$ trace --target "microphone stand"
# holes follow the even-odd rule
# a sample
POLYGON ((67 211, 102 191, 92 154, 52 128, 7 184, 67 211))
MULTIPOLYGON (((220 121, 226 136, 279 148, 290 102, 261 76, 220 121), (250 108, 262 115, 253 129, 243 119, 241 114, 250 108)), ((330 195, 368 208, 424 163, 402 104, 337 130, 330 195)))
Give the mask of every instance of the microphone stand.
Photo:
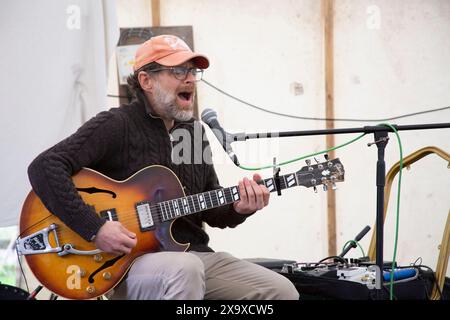
MULTIPOLYGON (((378 156, 376 168, 376 184, 377 188, 376 217, 376 264, 382 274, 384 261, 383 256, 384 218, 384 206, 385 170, 385 149, 389 139, 388 132, 395 132, 392 128, 385 126, 377 125, 379 126, 368 126, 357 128, 329 129, 283 132, 255 133, 247 134, 243 133, 229 134, 233 141, 244 141, 248 139, 273 138, 303 136, 319 135, 340 134, 357 133, 374 134, 375 141, 367 146, 375 144, 378 150, 378 156)), ((450 128, 450 123, 434 123, 430 124, 406 125, 391 125, 398 131, 416 130, 439 129, 450 128)))

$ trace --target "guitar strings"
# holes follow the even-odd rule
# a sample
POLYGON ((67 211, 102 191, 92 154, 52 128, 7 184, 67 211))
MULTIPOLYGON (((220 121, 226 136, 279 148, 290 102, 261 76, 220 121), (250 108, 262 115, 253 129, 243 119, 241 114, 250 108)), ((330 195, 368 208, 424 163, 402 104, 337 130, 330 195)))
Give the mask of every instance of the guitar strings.
MULTIPOLYGON (((170 222, 182 217, 223 206, 230 204, 234 202, 226 202, 222 204, 217 199, 217 201, 210 197, 211 207, 208 203, 205 196, 205 208, 203 209, 200 207, 200 203, 193 198, 194 210, 187 213, 184 209, 182 212, 179 208, 179 214, 177 217, 176 213, 168 203, 167 205, 170 209, 172 214, 169 219, 163 219, 160 208, 158 208, 160 204, 169 202, 173 201, 177 201, 183 198, 178 198, 164 201, 149 207, 153 219, 154 225, 158 225, 164 222, 170 222), (197 206, 200 210, 195 209, 197 206)), ((140 225, 138 213, 134 210, 130 210, 128 211, 120 211, 115 215, 119 218, 117 221, 122 223, 126 227, 130 227, 132 222, 136 227, 140 229, 140 225)), ((73 240, 77 240, 80 236, 76 235, 75 237, 66 236, 65 243, 73 240)), ((57 234, 60 230, 57 227, 57 234)), ((210 191, 206 193, 214 192, 215 191, 210 191)), ((111 203, 106 201, 103 203, 111 203)))
MULTIPOLYGON (((209 210, 235 202, 235 201, 228 202, 228 200, 224 203, 220 203, 216 193, 220 190, 223 190, 225 196, 225 189, 228 189, 229 193, 232 187, 203 192, 206 207, 202 209, 197 195, 192 195, 163 201, 149 206, 150 212, 155 226, 164 222, 169 222, 179 218, 200 212, 209 210), (181 199, 185 198, 187 201, 189 209, 191 206, 188 197, 191 197, 194 210, 186 213, 186 209, 181 210, 180 205, 181 199), (175 201, 177 202, 179 213, 177 217, 175 207, 169 203, 175 201), (166 214, 169 218, 165 219, 162 214, 161 206, 164 206, 166 214), (208 193, 211 205, 209 206, 206 195, 208 193), (214 199, 211 195, 212 192, 215 196, 214 199), (199 207, 199 210, 195 209, 199 207)), ((130 227, 132 222, 138 228, 140 228, 140 223, 138 214, 134 208, 133 210, 121 211, 115 216, 119 218, 117 221, 123 223, 125 227, 130 227)), ((285 180, 280 179, 280 185, 281 189, 287 188, 285 180)), ((100 204, 111 203, 111 201, 100 201, 95 204, 100 204)), ((76 240, 72 237, 68 237, 65 241, 76 240)), ((308 176, 308 173, 304 174, 308 176)), ((77 234, 76 237, 80 237, 77 234)), ((239 188, 238 191, 240 194, 239 188)))
MULTIPOLYGON (((216 191, 225 189, 218 189, 203 193, 206 208, 202 209, 197 195, 192 195, 184 197, 167 200, 149 206, 150 211, 155 225, 158 225, 164 222, 170 222, 182 217, 223 206, 233 203, 235 201, 229 202, 225 197, 226 203, 221 204, 218 198, 214 199, 209 193, 213 193, 217 196, 216 191), (191 208, 190 202, 193 206, 194 210, 187 213, 184 209, 180 210, 180 214, 177 216, 173 206, 170 206, 169 202, 177 201, 178 207, 180 209, 179 199, 191 197, 192 202, 188 200, 188 206, 191 208), (165 208, 167 208, 172 213, 166 213, 166 215, 171 217, 168 219, 164 219, 162 215, 161 206, 163 206, 166 204, 165 208), (206 194, 209 194, 210 201, 207 200, 206 194), (212 206, 208 206, 210 202, 212 206), (201 209, 199 211, 195 208, 201 209)), ((118 211, 115 216, 120 219, 116 220, 121 223, 126 227, 130 227, 132 222, 139 230, 140 228, 139 216, 135 208, 134 210, 118 211)), ((80 236, 75 233, 74 236, 65 236, 61 234, 64 230, 57 228, 58 239, 61 245, 75 240, 79 240, 80 236)), ((102 201, 100 202, 96 202, 97 205, 111 203, 111 201, 102 201)), ((284 190, 285 186, 283 181, 280 185, 284 190)), ((116 207, 120 207, 120 202, 118 206, 116 203, 116 207)), ((240 194, 239 188, 238 191, 240 194)))
MULTIPOLYGON (((213 190, 202 193, 204 196, 205 209, 201 208, 200 200, 198 198, 199 194, 190 195, 178 198, 163 201, 149 206, 150 211, 154 223, 153 226, 158 225, 164 222, 170 222, 182 217, 223 206, 236 202, 232 199, 230 203, 226 198, 225 191, 227 189, 230 194, 233 187, 214 190, 213 190), (191 208, 188 198, 191 197, 193 210, 186 211, 182 202, 182 199, 186 199, 188 208, 191 208), (224 194, 225 202, 221 204, 217 193, 221 189, 224 194), (180 212, 177 217, 175 209, 173 204, 176 200, 179 212, 180 212), (164 207, 166 216, 171 218, 165 219, 162 214, 162 207, 164 207), (208 203, 205 196, 207 193, 212 207, 208 207, 208 203), (215 199, 211 196, 211 192, 215 195, 215 199), (184 210, 180 210, 182 206, 184 210), (172 201, 172 206, 169 205, 172 201)), ((121 218, 116 221, 123 223, 125 227, 130 227, 130 223, 136 223, 137 228, 140 228, 139 216, 135 209, 128 211, 120 211, 114 215, 118 218, 121 218)), ((63 224, 56 229, 56 233, 60 242, 69 242, 75 240, 79 240, 80 236, 74 232, 75 237, 71 236, 64 237, 64 227, 71 229, 63 224)), ((286 181, 287 180, 280 179, 280 186, 282 190, 288 187, 286 181)), ((111 201, 97 201, 96 205, 111 203, 111 201)), ((298 179, 301 174, 299 173, 295 173, 298 179)), ((238 193, 240 193, 238 186, 233 186, 238 188, 238 193)), ((310 173, 304 173, 304 175, 308 175, 310 173)), ((41 220, 40 222, 48 218, 48 217, 41 220)), ((281 176, 282 177, 286 179, 286 176, 281 176)), ((26 229, 29 230, 32 226, 26 229)), ((62 246, 64 243, 60 243, 62 246)))
MULTIPOLYGON (((152 212, 152 215, 154 223, 153 226, 157 226, 164 222, 172 222, 179 218, 193 214, 223 206, 232 203, 227 203, 221 204, 215 201, 211 201, 212 203, 212 207, 207 207, 204 209, 198 210, 188 213, 184 213, 184 214, 180 212, 179 216, 175 216, 175 211, 173 214, 174 216, 168 219, 162 219, 160 212, 152 212)), ((130 223, 135 222, 136 227, 140 230, 140 223, 136 211, 128 211, 120 213, 121 219, 116 220, 122 223, 126 227, 131 227, 130 223)), ((64 234, 64 228, 71 229, 64 225, 60 225, 56 230, 58 237, 58 241, 61 246, 67 243, 69 243, 75 240, 78 240, 82 237, 73 232, 66 236, 64 234)), ((141 231, 142 234, 146 231, 141 231)), ((153 231, 152 229, 147 231, 153 231)))
MULTIPOLYGON (((213 190, 202 193, 204 198, 205 208, 201 208, 201 203, 198 198, 199 194, 190 195, 178 198, 163 201, 155 204, 149 205, 149 208, 152 214, 153 221, 159 223, 172 220, 178 218, 199 212, 204 211, 229 204, 235 202, 233 199, 230 201, 226 199, 226 192, 230 193, 229 197, 232 197, 230 189, 234 187, 213 190), (225 202, 221 204, 217 194, 219 190, 224 192, 225 202), (189 210, 186 214, 185 206, 182 201, 182 199, 186 199, 188 209, 192 208, 195 210, 189 210), (180 212, 177 217, 175 206, 173 204, 175 201, 180 212), (207 193, 212 205, 210 208, 206 196, 207 193), (164 215, 171 218, 166 219, 165 220, 164 215), (210 195, 211 193, 215 196, 214 197, 210 195), (189 201, 189 196, 192 201, 189 201), (199 207, 199 210, 195 209, 199 207)), ((123 211, 119 212, 121 217, 120 222, 130 222, 136 220, 139 225, 138 214, 136 209, 128 211, 123 211)), ((280 179, 280 185, 281 189, 285 189, 289 187, 286 180, 280 179)), ((302 176, 309 176, 311 173, 296 173, 297 179, 301 179, 302 176)), ((102 202, 97 202, 97 204, 110 204, 112 201, 104 201, 102 202)), ((233 186, 238 188, 238 193, 240 194, 239 187, 233 186)), ((275 188, 272 192, 277 190, 275 188)), ((295 185, 298 185, 297 181, 295 185)), ((107 211, 107 209, 101 211, 107 211)))
MULTIPOLYGON (((191 195, 180 198, 171 199, 160 202, 154 205, 149 206, 155 226, 156 226, 164 222, 172 222, 179 218, 204 211, 205 211, 230 204, 236 201, 226 202, 221 204, 218 198, 214 199, 209 193, 217 194, 216 191, 225 189, 220 189, 204 192, 203 195, 208 194, 211 202, 211 207, 209 207, 205 196, 204 198, 206 207, 202 209, 197 195, 191 195), (177 201, 182 199, 192 197, 192 201, 194 210, 187 213, 183 210, 185 213, 180 212, 179 216, 176 216, 176 213, 168 203, 172 201, 177 201), (161 208, 157 208, 165 202, 173 215, 168 219, 163 219, 161 212, 161 208), (201 210, 195 210, 196 206, 201 210), (197 196, 197 202, 196 200, 195 196, 197 196)), ((135 223, 136 228, 140 229, 140 224, 138 214, 135 209, 128 211, 121 211, 115 216, 121 216, 117 221, 122 223, 126 227, 131 227, 130 223, 135 223)), ((66 236, 64 234, 64 228, 71 229, 63 224, 62 226, 56 229, 56 233, 58 236, 58 241, 61 246, 81 238, 78 234, 72 232, 66 236)), ((280 185, 281 189, 285 189, 288 187, 284 180, 280 180, 280 185)), ((104 201, 98 202, 95 204, 106 203, 112 203, 109 201, 104 201)), ((187 199, 189 208, 189 200, 187 199)), ((240 194, 239 188, 238 191, 240 194)))
MULTIPOLYGON (((163 222, 170 222, 182 217, 226 205, 235 202, 232 198, 230 203, 226 198, 226 190, 230 193, 229 197, 231 197, 231 187, 208 191, 203 193, 204 201, 206 207, 202 210, 199 198, 199 194, 190 195, 178 198, 166 200, 149 206, 153 221, 153 226, 160 224, 163 222), (192 203, 194 210, 186 213, 181 199, 186 199, 188 208, 191 208, 188 198, 191 197, 192 203), (221 190, 223 192, 226 202, 222 203, 221 204, 217 193, 221 190), (180 212, 177 217, 173 202, 177 203, 180 212), (162 214, 162 207, 164 207, 166 216, 169 217, 169 211, 170 213, 170 218, 165 219, 162 214), (206 196, 207 193, 212 207, 209 207, 206 196), (211 195, 212 192, 215 196, 214 199, 211 195), (172 207, 169 203, 172 202, 172 207)), ((138 214, 135 209, 128 211, 119 211, 119 214, 116 213, 116 217, 120 215, 120 219, 116 220, 129 227, 131 222, 135 223, 136 227, 140 229, 140 223, 138 214)), ((67 237, 63 234, 64 230, 65 225, 63 225, 56 229, 56 233, 58 236, 58 241, 62 242, 62 244, 75 240, 79 240, 80 236, 76 233, 72 233, 75 237, 69 235, 67 237)), ((282 190, 288 188, 286 178, 287 175, 282 175, 280 181, 280 186, 282 190)), ((310 175, 310 172, 304 173, 298 172, 295 173, 297 180, 301 180, 301 177, 310 175)), ((97 201, 97 205, 109 203, 112 201, 97 201)), ((25 230, 27 230, 40 222, 38 222, 25 230)), ((41 222, 48 218, 47 217, 39 221, 41 222)), ((295 185, 299 185, 298 181, 296 181, 295 185)), ((240 193, 239 187, 233 186, 238 188, 238 193, 240 193)), ((267 181, 271 178, 263 180, 267 181)), ((20 234, 26 233, 25 231, 20 234)), ((275 189, 271 191, 277 191, 275 189)))
MULTIPOLYGON (((217 192, 220 190, 224 190, 227 188, 203 192, 204 198, 205 208, 201 208, 201 203, 198 198, 198 194, 167 200, 151 205, 149 207, 153 220, 159 223, 172 220, 181 217, 222 206, 236 202, 232 199, 229 201, 225 195, 225 190, 224 193, 225 202, 221 204, 217 192), (194 208, 186 213, 182 199, 186 199, 188 208, 194 208), (176 215, 176 210, 173 204, 175 202, 177 203, 180 214, 176 215), (168 219, 164 219, 163 212, 167 217, 171 217, 168 219), (209 202, 207 199, 206 194, 208 194, 209 202), (208 203, 212 203, 210 208, 208 203), (214 197, 210 195, 211 193, 215 196, 214 197), (189 196, 192 201, 189 201, 189 196), (199 210, 195 209, 199 207, 199 210)), ((139 224, 137 209, 126 211, 121 211, 115 214, 121 216, 120 222, 129 222, 136 220, 139 224)), ((280 187, 283 189, 287 188, 286 183, 282 180, 280 180, 280 187)), ((112 201, 102 201, 97 203, 98 205, 103 204, 110 204, 112 201)), ((241 194, 238 187, 238 194, 241 194)), ((230 193, 230 198, 233 197, 230 193)), ((107 209, 101 211, 107 211, 107 209)), ((233 188, 231 187, 227 189, 233 188)))
MULTIPOLYGON (((163 220, 169 221, 177 218, 176 211, 174 206, 170 207, 170 200, 172 203, 176 200, 186 199, 188 207, 190 208, 188 197, 191 197, 194 210, 194 212, 189 211, 188 213, 182 213, 181 216, 183 216, 210 209, 213 208, 208 208, 202 209, 198 197, 197 193, 197 206, 200 210, 196 210, 195 205, 195 195, 191 195, 173 199, 163 201, 149 207, 149 208, 155 221, 159 223, 163 220), (164 210, 167 217, 169 216, 166 206, 169 208, 169 212, 171 216, 169 219, 164 219, 164 217, 160 218, 161 215, 157 212, 153 215, 152 211, 159 209, 162 214, 162 207, 164 207, 164 210), (175 214, 175 217, 172 216, 175 214)), ((216 198, 219 190, 224 192, 225 196, 225 189, 229 192, 232 187, 224 188, 210 191, 202 193, 204 194, 208 193, 211 202, 214 208, 218 205, 218 203, 214 203, 213 199, 210 194, 212 192, 216 193, 216 198)), ((49 211, 50 215, 31 225, 21 232, 18 236, 18 239, 29 230, 52 216, 49 211)), ((120 220, 125 222, 129 221, 126 216, 128 215, 132 215, 136 214, 136 209, 129 211, 124 211, 119 214, 125 216, 120 220)), ((285 184, 286 178, 289 174, 288 175, 284 175, 280 177, 284 178, 284 181, 280 179, 280 185, 282 189, 286 188, 285 184)), ((107 201, 97 201, 96 204, 99 205, 107 203, 109 204, 112 202, 109 200, 107 201)), ((297 180, 302 176, 301 171, 295 173, 297 180)), ((179 210, 185 211, 183 207, 183 202, 179 208, 179 210)), ((219 206, 229 204, 227 203, 220 203, 219 206)), ((271 178, 263 180, 265 182, 271 180, 271 178)), ((306 175, 310 174, 312 172, 308 172, 306 175)), ((298 180, 296 184, 298 186, 298 180)), ((206 202, 206 196, 205 198, 205 204, 206 202)), ((107 211, 107 209, 101 211, 107 211)), ((144 200, 140 202, 145 202, 144 200)), ((230 202, 235 202, 234 200, 230 202)), ((99 214, 101 213, 97 212, 99 214)), ((134 219, 136 218, 132 217, 134 219)), ((236 187, 238 186, 233 186, 236 187)))
MULTIPOLYGON (((226 196, 224 204, 220 203, 219 199, 215 199, 217 196, 217 191, 225 189, 218 189, 203 193, 204 198, 205 208, 201 208, 201 205, 197 195, 192 195, 163 201, 149 206, 150 211, 154 224, 154 225, 174 220, 181 217, 222 206, 233 203, 235 201, 228 202, 228 201, 226 196), (188 207, 193 210, 186 211, 182 205, 179 205, 183 198, 186 199, 188 207), (177 202, 179 214, 176 213, 173 202, 177 202), (168 219, 163 218, 162 207, 164 207, 164 212, 168 219), (192 197, 190 202, 187 197, 192 197), (215 197, 211 196, 211 193, 215 195, 215 197), (169 205, 171 201, 172 205, 169 205), (179 208, 183 207, 183 209, 179 208)), ((139 215, 134 207, 133 210, 118 211, 112 216, 119 219, 116 221, 123 223, 125 227, 133 225, 140 229, 139 215)), ((102 204, 111 204, 111 201, 97 201, 96 204, 98 206, 102 204)), ((121 202, 115 202, 115 209, 121 207, 121 202)), ((76 239, 73 237, 64 238, 67 241, 76 239)), ((101 210, 103 212, 109 209, 101 210)), ((231 196, 227 197, 232 199, 231 196)), ((225 190, 223 195, 225 196, 225 190)), ((144 200, 139 202, 145 202, 144 200)), ((76 238, 79 237, 77 234, 76 238)))
MULTIPOLYGON (((175 200, 178 206, 178 210, 184 211, 184 204, 182 203, 182 199, 186 199, 188 208, 191 208, 188 198, 191 197, 194 211, 189 210, 188 214, 181 214, 180 217, 202 211, 210 209, 214 207, 225 205, 226 205, 235 201, 233 201, 221 204, 217 193, 222 190, 225 198, 227 192, 231 193, 230 189, 237 188, 239 193, 240 193, 238 185, 231 187, 213 190, 198 194, 191 195, 167 200, 150 205, 149 208, 152 213, 156 211, 155 215, 152 214, 153 220, 159 222, 164 220, 166 221, 178 218, 176 215, 176 210, 173 204, 175 200), (202 209, 200 201, 198 197, 200 194, 204 195, 208 194, 213 207, 202 209), (163 210, 168 217, 170 213, 170 219, 159 219, 163 210), (216 201, 211 195, 213 192, 216 201), (200 210, 195 210, 197 206, 200 210), (164 210, 160 208, 164 206, 164 210), (195 196, 197 196, 197 200, 196 200, 195 196), (179 209, 183 207, 183 210, 179 209), (170 204, 172 202, 172 207, 170 204), (169 211, 169 214, 166 212, 169 211), (180 206, 179 200, 181 204, 180 206)), ((137 215, 136 209, 132 209, 134 210, 120 212, 120 216, 126 216, 120 221, 127 221, 126 215, 137 215)), ((280 186, 282 190, 288 188, 286 178, 290 174, 279 177, 284 179, 280 179, 280 186)), ((296 175, 297 179, 301 179, 302 176, 309 176, 311 172, 302 173, 297 171, 296 175)), ((96 202, 97 205, 107 204, 111 204, 110 200, 96 202)), ((204 196, 205 205, 207 206, 206 197, 204 196)), ((145 199, 139 202, 147 202, 145 199)), ((263 180, 265 181, 271 179, 271 178, 263 180)), ((107 209, 101 211, 107 211, 107 209)))
MULTIPOLYGON (((220 202, 217 195, 218 191, 223 191, 224 196, 226 196, 225 193, 227 192, 231 193, 230 189, 236 187, 239 194, 240 192, 238 185, 233 187, 225 188, 213 190, 202 193, 166 200, 150 205, 149 209, 153 212, 156 210, 162 211, 161 210, 160 206, 166 203, 167 206, 172 213, 172 215, 175 215, 175 210, 173 206, 170 206, 170 202, 177 201, 178 208, 180 208, 178 201, 181 201, 181 206, 184 208, 182 201, 182 199, 186 199, 189 207, 191 207, 188 198, 191 197, 193 205, 194 211, 202 211, 207 210, 212 208, 196 210, 195 207, 201 208, 200 204, 200 200, 198 200, 198 196, 208 194, 210 200, 213 204, 213 206, 219 206, 228 204, 234 202, 233 199, 231 202, 222 204, 220 202), (209 194, 213 193, 214 198, 209 194), (218 200, 214 200, 215 197, 218 200)), ((137 214, 135 208, 134 210, 121 212, 120 215, 137 214)), ((110 204, 113 202, 110 200, 106 200, 104 201, 97 201, 96 204, 99 205, 110 204)), ((280 179, 280 188, 284 189, 288 188, 287 183, 283 180, 280 179)), ((144 202, 150 202, 146 200, 143 200, 135 203, 144 202)), ((105 209, 100 211, 107 211, 109 209, 105 209)), ((157 217, 159 217, 160 213, 157 213, 157 217)), ((205 202, 206 205, 206 198, 204 195, 205 202)), ((309 173, 304 174, 308 175, 309 173)), ((115 208, 108 208, 113 209, 115 208)))

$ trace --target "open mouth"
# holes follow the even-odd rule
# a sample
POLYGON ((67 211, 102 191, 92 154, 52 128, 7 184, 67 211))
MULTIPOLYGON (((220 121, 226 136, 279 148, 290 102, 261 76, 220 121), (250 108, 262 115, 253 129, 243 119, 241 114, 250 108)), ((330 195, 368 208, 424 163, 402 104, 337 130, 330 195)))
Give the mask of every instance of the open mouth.
POLYGON ((183 101, 191 101, 193 94, 194 93, 190 92, 184 91, 186 92, 182 92, 178 93, 178 97, 183 101))

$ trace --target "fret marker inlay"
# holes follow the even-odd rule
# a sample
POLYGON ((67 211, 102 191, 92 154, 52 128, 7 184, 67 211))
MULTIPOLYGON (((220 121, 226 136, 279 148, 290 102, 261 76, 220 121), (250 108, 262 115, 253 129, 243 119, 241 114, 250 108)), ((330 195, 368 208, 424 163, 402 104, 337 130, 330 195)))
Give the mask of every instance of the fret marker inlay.
POLYGON ((288 186, 290 187, 295 184, 295 182, 294 175, 292 174, 288 176, 287 177, 288 186))
POLYGON ((173 201, 172 202, 172 203, 175 209, 176 216, 179 216, 180 214, 180 213, 177 201, 175 200, 173 201))
POLYGON ((237 187, 232 187, 232 190, 233 198, 235 201, 239 200, 239 196, 237 187))
POLYGON ((219 202, 220 204, 224 204, 225 202, 224 195, 222 190, 219 190, 217 193, 219 198, 219 202))
POLYGON ((204 209, 206 208, 205 201, 205 200, 202 194, 201 193, 198 197, 200 203, 200 207, 203 209, 204 209))
POLYGON ((268 179, 266 182, 266 187, 268 188, 269 192, 272 192, 274 189, 273 181, 272 179, 268 179))
POLYGON ((190 213, 191 211, 186 198, 184 198, 182 199, 184 210, 186 213, 190 213))

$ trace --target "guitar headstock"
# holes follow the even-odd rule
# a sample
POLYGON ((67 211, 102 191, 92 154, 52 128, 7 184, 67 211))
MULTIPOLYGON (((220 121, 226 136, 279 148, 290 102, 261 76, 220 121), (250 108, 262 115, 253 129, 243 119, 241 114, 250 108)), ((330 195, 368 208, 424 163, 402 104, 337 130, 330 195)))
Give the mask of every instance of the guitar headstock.
POLYGON ((316 186, 323 185, 324 190, 327 191, 330 185, 333 190, 336 189, 336 183, 344 181, 344 168, 338 157, 337 159, 329 160, 327 156, 325 156, 326 161, 320 163, 314 158, 317 163, 315 164, 311 164, 311 160, 306 160, 306 166, 296 172, 298 184, 307 187, 314 187, 316 192, 316 186))

